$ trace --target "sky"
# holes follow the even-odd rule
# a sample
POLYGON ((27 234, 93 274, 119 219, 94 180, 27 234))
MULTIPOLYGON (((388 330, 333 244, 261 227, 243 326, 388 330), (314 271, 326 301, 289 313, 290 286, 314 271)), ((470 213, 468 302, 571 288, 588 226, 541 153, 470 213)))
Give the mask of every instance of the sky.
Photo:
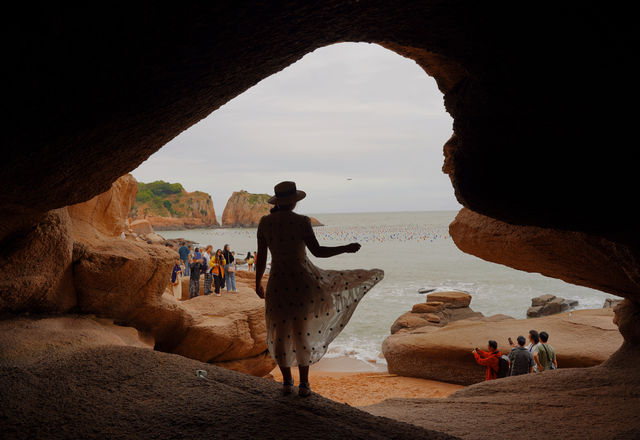
POLYGON ((443 162, 443 145, 452 134, 452 118, 445 112, 442 95, 435 83, 415 62, 374 44, 362 43, 341 43, 318 49, 287 68, 261 81, 173 139, 132 172, 137 181, 147 182, 158 180, 181 183, 187 191, 199 190, 211 194, 216 212, 220 217, 231 193, 242 189, 254 193, 273 193, 273 185, 284 180, 293 180, 308 196, 298 204, 298 212, 307 214, 324 213, 453 210, 459 209, 449 178, 441 170, 443 162))

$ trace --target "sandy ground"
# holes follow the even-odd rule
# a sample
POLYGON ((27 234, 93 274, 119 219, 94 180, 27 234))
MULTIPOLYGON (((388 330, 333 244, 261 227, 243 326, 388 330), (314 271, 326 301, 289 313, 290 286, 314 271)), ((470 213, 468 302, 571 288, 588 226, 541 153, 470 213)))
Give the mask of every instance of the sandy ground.
MULTIPOLYGON (((367 363, 348 358, 325 358, 310 369, 310 380, 312 391, 326 398, 353 406, 361 406, 374 404, 389 398, 437 398, 446 397, 463 387, 458 385, 418 378, 403 377, 389 374, 367 363)), ((277 367, 272 373, 275 381, 282 382, 282 376, 277 367)), ((296 384, 299 383, 298 369, 294 368, 293 373, 296 384)))

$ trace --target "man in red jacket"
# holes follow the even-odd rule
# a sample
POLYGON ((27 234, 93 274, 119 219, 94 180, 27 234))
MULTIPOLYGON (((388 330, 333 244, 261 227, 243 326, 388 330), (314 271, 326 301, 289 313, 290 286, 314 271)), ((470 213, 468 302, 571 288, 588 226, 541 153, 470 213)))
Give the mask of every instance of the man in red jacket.
POLYGON ((497 342, 493 340, 488 340, 488 351, 484 351, 476 348, 472 352, 477 363, 486 367, 486 373, 485 380, 497 379, 497 377, 499 366, 499 359, 501 356, 501 352, 497 350, 497 342))

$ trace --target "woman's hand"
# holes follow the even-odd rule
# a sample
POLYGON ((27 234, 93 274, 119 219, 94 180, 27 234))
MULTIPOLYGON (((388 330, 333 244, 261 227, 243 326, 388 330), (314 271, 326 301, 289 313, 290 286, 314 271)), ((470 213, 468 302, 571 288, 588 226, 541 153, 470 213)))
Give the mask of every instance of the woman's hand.
POLYGON ((256 293, 260 298, 264 299, 265 295, 264 289, 261 283, 259 284, 257 284, 255 289, 256 293))
POLYGON ((359 251, 361 247, 362 246, 358 243, 351 243, 345 246, 345 253, 355 253, 359 251))

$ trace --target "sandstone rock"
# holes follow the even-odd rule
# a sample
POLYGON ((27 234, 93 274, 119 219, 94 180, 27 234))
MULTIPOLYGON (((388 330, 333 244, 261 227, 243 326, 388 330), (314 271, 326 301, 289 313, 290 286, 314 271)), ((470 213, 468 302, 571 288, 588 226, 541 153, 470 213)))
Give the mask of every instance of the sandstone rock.
POLYGON ((414 305, 413 310, 402 315, 392 324, 391 330, 391 334, 403 331, 412 331, 420 329, 427 326, 434 326, 441 327, 447 325, 452 322, 462 320, 473 320, 484 319, 484 315, 479 312, 474 312, 470 307, 454 308, 443 308, 444 303, 438 302, 429 302, 427 303, 421 303, 414 305), (436 311, 431 307, 423 307, 432 304, 436 304, 436 311))
POLYGON ((453 308, 457 308, 468 307, 470 303, 472 298, 469 294, 462 292, 454 291, 449 292, 439 292, 431 293, 427 294, 427 302, 431 302, 435 301, 444 303, 446 307, 453 308))
POLYGON ((191 228, 208 228, 218 226, 214 205, 210 195, 201 191, 188 192, 179 184, 172 184, 160 181, 145 184, 141 182, 139 186, 145 197, 137 197, 135 203, 130 211, 135 220, 147 220, 155 230, 171 230, 191 228))
POLYGON ((385 339, 382 347, 390 373, 462 384, 466 385, 482 381, 484 377, 484 369, 475 362, 471 352, 474 347, 484 348, 490 338, 498 341, 498 349, 508 352, 507 336, 511 336, 514 340, 519 335, 525 335, 530 328, 547 331, 550 336, 549 342, 556 350, 560 368, 588 367, 600 364, 619 348, 623 338, 612 321, 613 313, 611 309, 573 311, 571 315, 562 314, 524 320, 502 320, 497 322, 464 320, 450 323, 446 326, 428 331, 412 330, 394 334, 385 339), (585 346, 586 339, 591 342, 585 346))
POLYGON ((542 306, 548 303, 556 298, 556 295, 546 294, 538 297, 532 298, 531 302, 531 306, 534 307, 542 306))
POLYGON ((540 313, 543 308, 543 306, 531 306, 533 307, 529 307, 527 311, 527 317, 537 317, 541 316, 541 313, 540 313))
POLYGON ((109 190, 85 202, 69 206, 68 211, 76 229, 95 230, 108 237, 115 237, 119 236, 128 229, 127 219, 128 213, 135 199, 137 192, 137 182, 132 175, 127 174, 114 181, 109 190))
POLYGON ((147 219, 138 219, 130 222, 130 227, 132 231, 139 235, 143 235, 153 233, 154 231, 150 221, 147 219))
POLYGON ((431 301, 426 303, 421 303, 415 304, 412 308, 411 313, 431 313, 440 311, 444 309, 444 303, 439 301, 431 301))
POLYGON ((484 216, 464 207, 449 227, 450 234, 456 244, 462 251, 486 260, 506 265, 513 268, 530 272, 536 272, 571 283, 596 289, 616 295, 637 298, 638 293, 638 257, 632 257, 634 251, 627 246, 594 234, 530 226, 518 226, 484 216))
MULTIPOLYGON (((268 214, 273 205, 268 204, 268 200, 271 196, 267 194, 252 194, 242 190, 233 193, 228 200, 223 212, 222 219, 222 225, 226 227, 256 227, 263 216, 268 214)), ((316 219, 310 216, 311 226, 322 226, 322 224, 316 219)))
POLYGON ((10 365, 28 366, 54 360, 62 355, 72 353, 79 350, 83 350, 106 346, 124 346, 153 349, 153 339, 133 328, 116 325, 110 319, 100 319, 90 315, 66 315, 57 317, 10 317, 6 319, 0 320, 0 365, 10 365))
POLYGON ((618 299, 608 298, 604 300, 603 308, 613 308, 621 302, 622 302, 622 299, 618 299))
POLYGON ((441 320, 439 316, 432 313, 427 313, 426 316, 427 321, 429 322, 436 323, 440 323, 441 320))
POLYGON ((532 306, 527 311, 527 317, 537 317, 546 316, 563 312, 573 308, 578 305, 578 301, 566 299, 547 294, 532 299, 532 306))
POLYGON ((49 312, 58 313, 68 311, 76 305, 77 300, 73 284, 72 263, 73 240, 70 220, 66 207, 48 212, 37 224, 22 237, 4 244, 0 257, 0 265, 4 276, 0 278, 0 312, 49 312))

